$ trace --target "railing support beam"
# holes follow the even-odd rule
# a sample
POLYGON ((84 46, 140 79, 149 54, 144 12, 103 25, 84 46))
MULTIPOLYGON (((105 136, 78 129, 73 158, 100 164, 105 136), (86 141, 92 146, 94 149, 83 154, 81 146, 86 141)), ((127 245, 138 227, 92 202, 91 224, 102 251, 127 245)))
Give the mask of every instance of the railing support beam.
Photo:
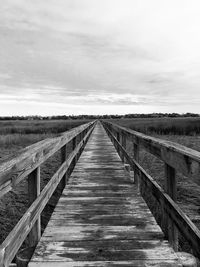
MULTIPOLYGON (((125 134, 122 133, 122 145, 126 151, 126 138, 125 134)), ((123 151, 122 153, 122 161, 125 163, 126 162, 125 157, 123 151)))
MULTIPOLYGON (((64 145, 61 150, 61 163, 65 162, 67 159, 67 145, 64 145)), ((68 180, 68 173, 66 172, 63 177, 61 181, 61 183, 62 189, 64 189, 68 180)))
MULTIPOLYGON (((117 141, 120 143, 120 134, 121 133, 117 132, 117 136, 115 137, 117 137, 117 141)), ((121 149, 117 148, 117 151, 120 157, 120 150, 121 149)))
MULTIPOLYGON (((133 150, 134 158, 139 164, 139 145, 135 143, 133 143, 133 150)), ((134 182, 138 188, 138 189, 140 188, 139 175, 137 173, 137 168, 134 168, 134 182)))
MULTIPOLYGON (((28 175, 28 194, 29 200, 30 206, 40 194, 40 166, 33 171, 33 172, 28 175)), ((29 233, 28 238, 29 247, 36 246, 41 237, 41 217, 39 217, 29 233)))
MULTIPOLYGON (((168 195, 176 202, 177 198, 177 187, 176 176, 176 172, 174 168, 165 163, 165 190, 168 195)), ((173 247, 175 251, 178 251, 178 231, 176 227, 173 222, 169 216, 165 216, 168 218, 166 218, 168 231, 168 237, 169 241, 173 247)))

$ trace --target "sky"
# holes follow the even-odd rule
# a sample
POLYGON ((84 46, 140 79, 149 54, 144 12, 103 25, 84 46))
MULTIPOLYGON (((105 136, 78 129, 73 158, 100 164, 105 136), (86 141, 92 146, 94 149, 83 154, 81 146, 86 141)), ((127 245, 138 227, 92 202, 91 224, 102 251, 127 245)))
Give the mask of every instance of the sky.
POLYGON ((164 112, 175 112, 182 113, 189 112, 200 113, 200 0, 33 0, 0 0, 0 116, 11 115, 32 115, 111 114, 141 113, 164 112))

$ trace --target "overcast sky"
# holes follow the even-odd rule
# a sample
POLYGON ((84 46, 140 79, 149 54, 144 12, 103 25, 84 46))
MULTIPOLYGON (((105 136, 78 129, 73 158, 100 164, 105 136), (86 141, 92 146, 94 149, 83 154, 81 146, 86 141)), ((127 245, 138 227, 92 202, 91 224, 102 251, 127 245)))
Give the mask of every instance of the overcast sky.
POLYGON ((200 0, 33 0, 0 0, 0 115, 30 115, 39 114, 43 115, 68 114, 111 114, 163 112, 193 112, 200 113, 200 0))

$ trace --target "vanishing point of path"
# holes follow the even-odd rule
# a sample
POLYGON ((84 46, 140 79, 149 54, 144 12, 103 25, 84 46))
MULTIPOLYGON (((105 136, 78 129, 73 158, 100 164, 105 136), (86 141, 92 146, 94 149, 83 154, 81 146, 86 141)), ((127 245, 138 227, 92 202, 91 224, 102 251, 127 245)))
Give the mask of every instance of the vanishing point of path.
POLYGON ((65 188, 46 229, 38 245, 31 261, 28 267, 34 267, 38 266, 43 267, 89 267, 94 266, 101 267, 142 266, 160 266, 164 267, 173 266, 179 266, 177 256, 164 238, 163 233, 136 188, 108 136, 100 123, 97 124, 71 176, 68 184, 65 188))

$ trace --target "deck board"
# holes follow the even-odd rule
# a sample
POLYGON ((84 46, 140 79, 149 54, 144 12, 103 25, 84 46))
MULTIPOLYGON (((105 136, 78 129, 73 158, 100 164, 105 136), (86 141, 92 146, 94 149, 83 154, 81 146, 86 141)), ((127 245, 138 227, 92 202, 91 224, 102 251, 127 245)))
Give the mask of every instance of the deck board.
POLYGON ((123 164, 101 124, 99 122, 95 128, 72 174, 70 178, 69 183, 65 188, 59 201, 30 262, 28 267, 34 267, 38 266, 75 267, 109 266, 116 267, 128 266, 151 267, 160 266, 164 267, 173 266, 180 266, 177 256, 164 238, 163 234, 143 199, 139 194, 129 174, 125 169, 123 164))

